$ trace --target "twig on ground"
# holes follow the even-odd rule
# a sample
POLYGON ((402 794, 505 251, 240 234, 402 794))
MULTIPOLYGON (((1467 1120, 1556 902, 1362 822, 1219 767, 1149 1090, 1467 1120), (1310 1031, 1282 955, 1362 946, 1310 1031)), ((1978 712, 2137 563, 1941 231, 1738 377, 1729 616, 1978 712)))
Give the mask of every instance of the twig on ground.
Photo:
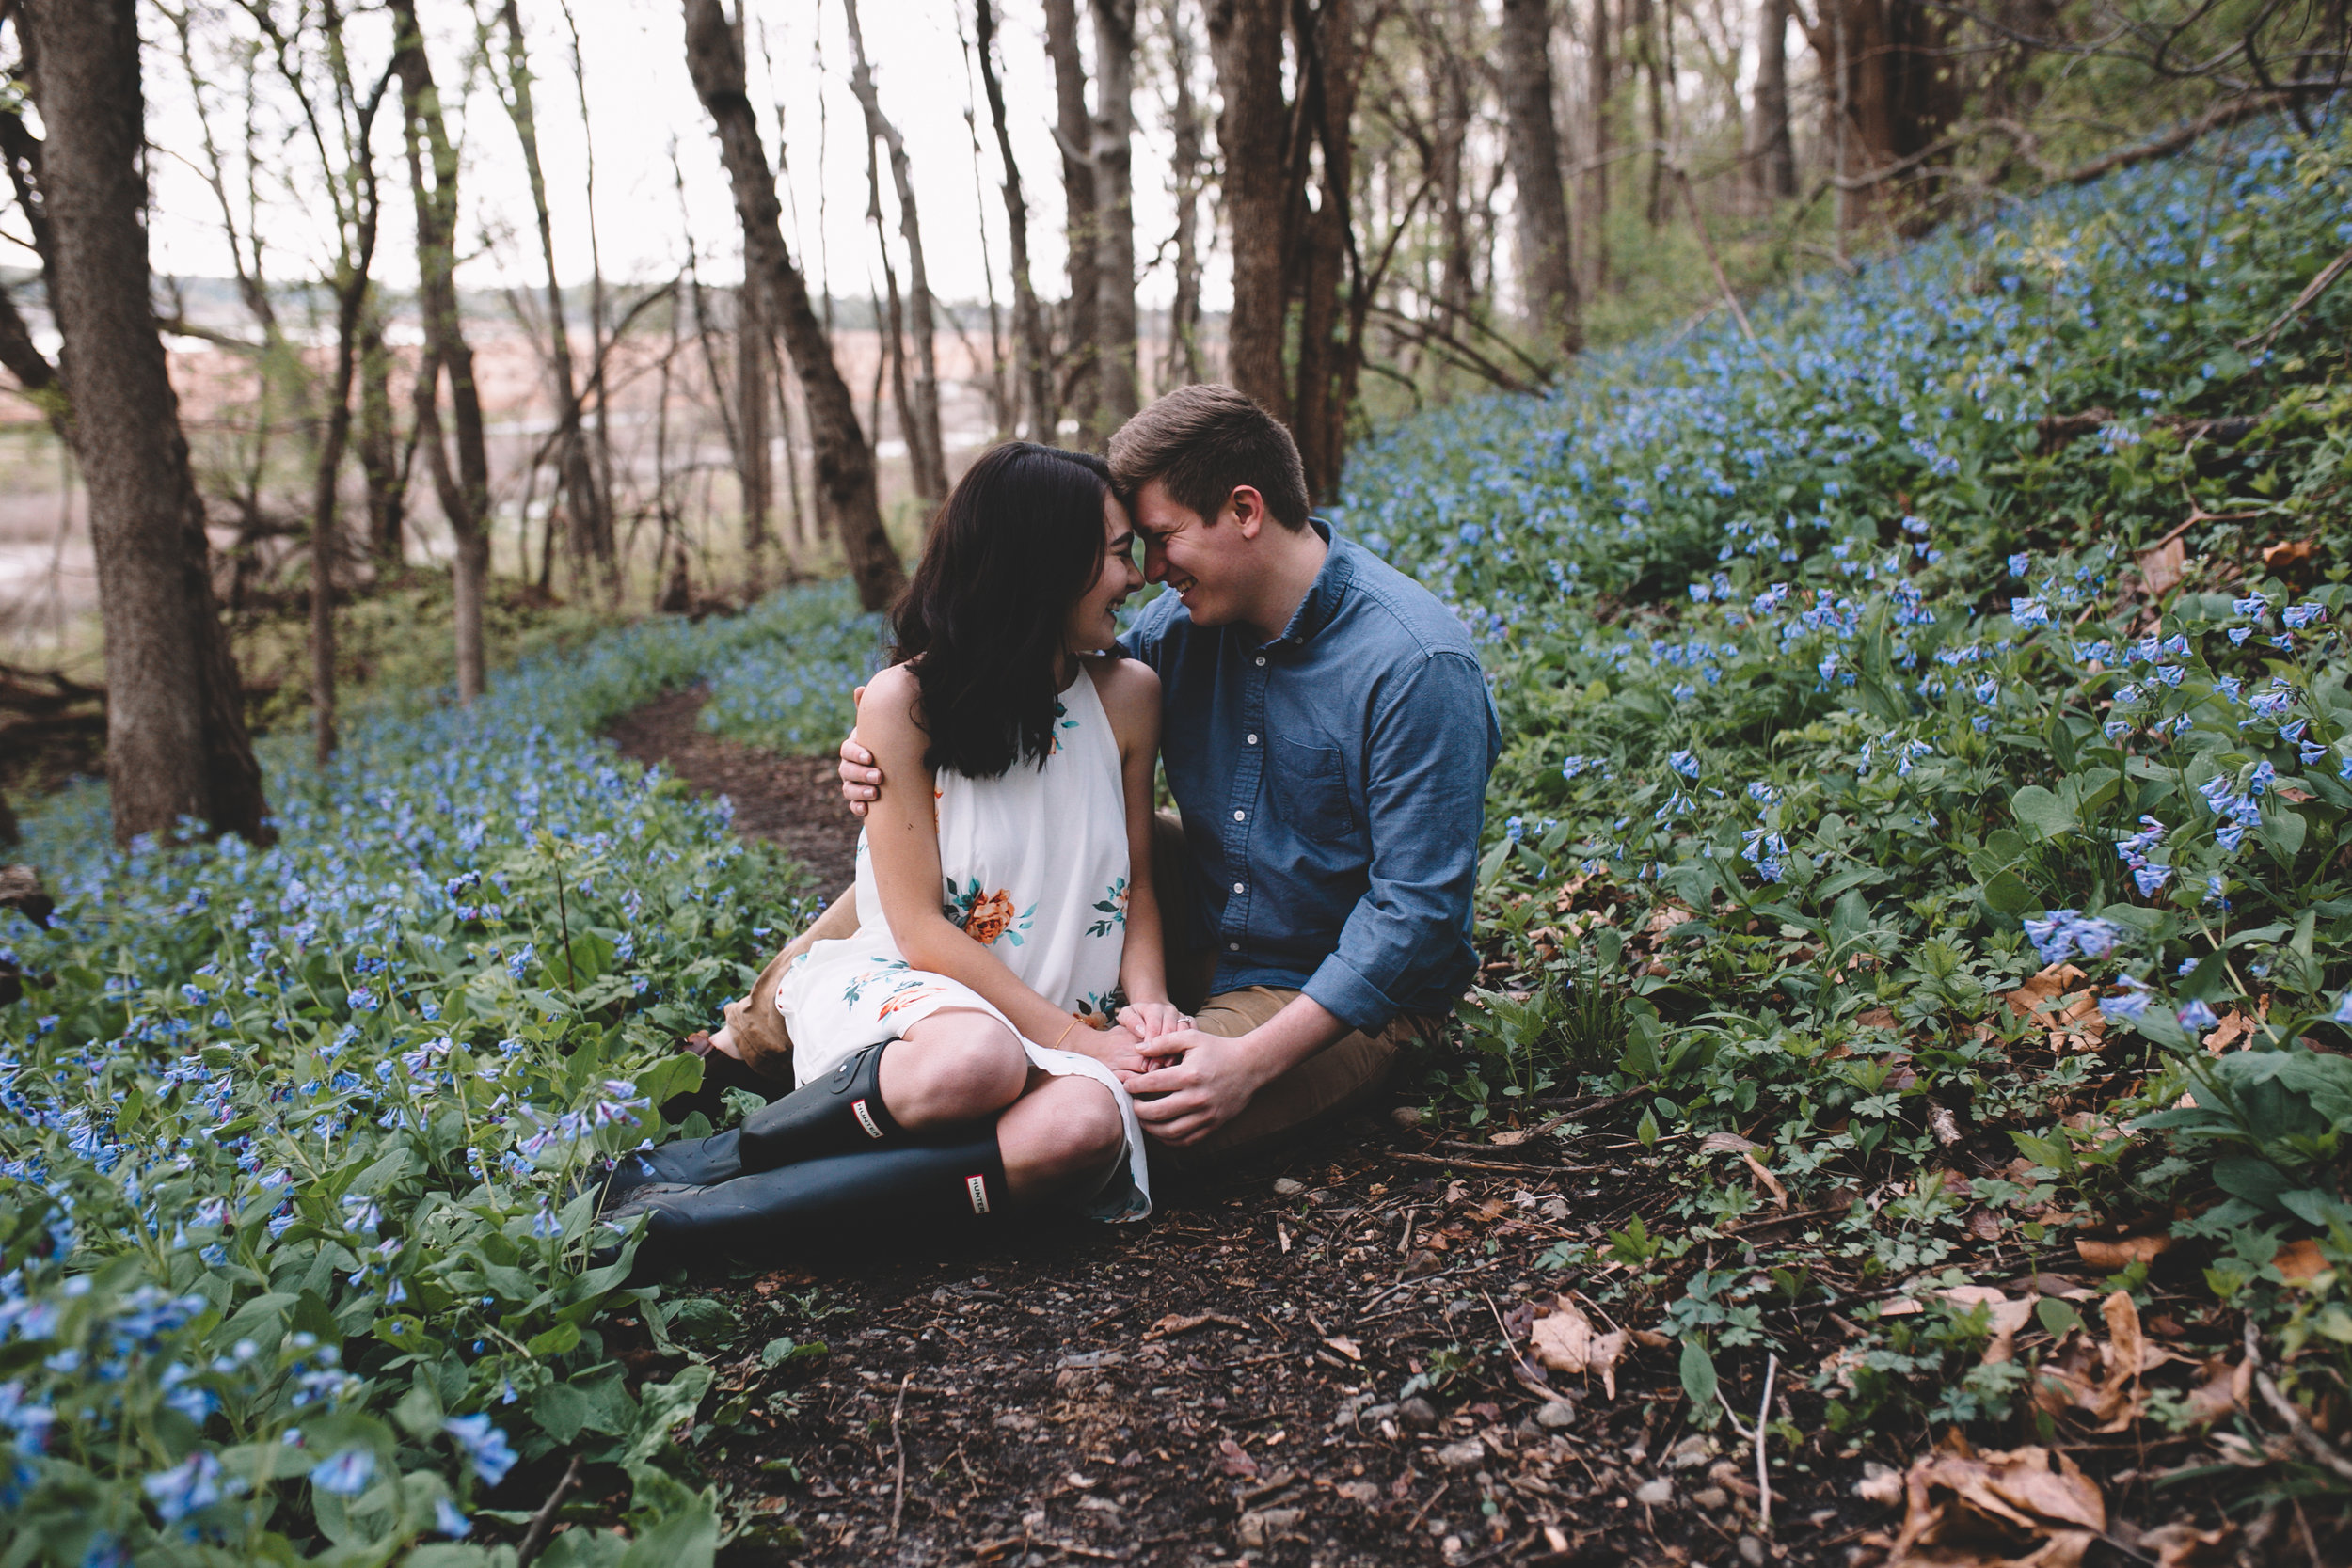
POLYGON ((2291 1436, 2318 1465, 2343 1479, 2352 1480, 2352 1462, 2311 1427, 2294 1402, 2286 1398, 2265 1370, 2258 1331, 2250 1313, 2244 1323, 2244 1344, 2256 1386, 2265 1402, 2286 1426, 2291 1436))
POLYGON ((1401 1535, 1409 1536, 1438 1501, 1450 1490, 1451 1481, 1441 1483, 1436 1492, 1418 1508, 1403 1528, 1401 1535))
POLYGON ((1759 1497, 1758 1511, 1760 1531, 1767 1536, 1772 1532, 1772 1494, 1768 1472, 1766 1439, 1771 1403, 1777 1369, 1777 1353, 1768 1353, 1768 1364, 1762 1397, 1755 1425, 1755 1462, 1759 1497))
POLYGON ((1525 1163, 1515 1164, 1400 1151, 1390 1151, 1389 1158, 1405 1162, 1459 1168, 1470 1168, 1502 1172, 1518 1175, 1548 1175, 1594 1173, 1608 1170, 1608 1166, 1588 1164, 1571 1165, 1543 1165, 1525 1163))
POLYGON ((516 1552, 516 1568, 527 1568, 544 1547, 557 1511, 564 1497, 578 1481, 582 1468, 582 1458, 575 1452, 563 1475, 541 1507, 532 1517, 524 1538, 516 1552))
POLYGON ((901 1418, 907 1392, 914 1375, 911 1370, 903 1376, 891 1417, 891 1432, 896 1454, 893 1505, 888 1537, 894 1541, 899 1537, 905 1489, 906 1454, 901 1430, 901 1418))

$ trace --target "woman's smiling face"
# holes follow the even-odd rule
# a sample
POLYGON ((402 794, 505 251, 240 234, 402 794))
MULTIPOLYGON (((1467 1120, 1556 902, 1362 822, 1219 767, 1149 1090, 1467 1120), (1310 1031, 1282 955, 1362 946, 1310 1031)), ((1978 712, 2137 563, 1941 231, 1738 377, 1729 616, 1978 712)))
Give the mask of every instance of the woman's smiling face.
POLYGON ((1073 654, 1102 652, 1113 647, 1120 633, 1116 616, 1127 598, 1144 585, 1144 576, 1135 562, 1136 534, 1126 512, 1115 496, 1106 493, 1104 499, 1104 550, 1094 581, 1072 607, 1066 627, 1066 645, 1073 654))

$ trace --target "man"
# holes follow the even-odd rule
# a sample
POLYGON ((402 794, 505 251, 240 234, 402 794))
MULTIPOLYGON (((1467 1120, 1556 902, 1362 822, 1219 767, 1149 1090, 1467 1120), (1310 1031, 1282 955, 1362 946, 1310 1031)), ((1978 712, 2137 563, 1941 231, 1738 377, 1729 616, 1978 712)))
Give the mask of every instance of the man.
MULTIPOLYGON (((1471 904, 1486 784, 1500 747, 1499 728, 1467 630, 1428 591, 1310 517, 1302 465, 1289 433, 1254 402, 1227 386, 1194 386, 1168 394, 1125 424, 1110 440, 1113 474, 1146 546, 1146 578, 1175 589, 1146 607, 1121 646, 1162 677, 1164 768, 1182 817, 1157 854, 1172 993, 1196 1024, 1140 1044, 1144 1069, 1126 1078, 1155 1156, 1189 1167, 1256 1150, 1358 1107, 1379 1091, 1404 1041, 1435 1028, 1472 976, 1471 904)), ((844 791, 859 813, 887 784, 854 735, 842 746, 844 791)), ((789 955, 808 941, 854 930, 857 916, 845 896, 761 977, 768 990, 789 955)), ((774 1033, 757 991, 729 1009, 730 1025, 774 1033)))

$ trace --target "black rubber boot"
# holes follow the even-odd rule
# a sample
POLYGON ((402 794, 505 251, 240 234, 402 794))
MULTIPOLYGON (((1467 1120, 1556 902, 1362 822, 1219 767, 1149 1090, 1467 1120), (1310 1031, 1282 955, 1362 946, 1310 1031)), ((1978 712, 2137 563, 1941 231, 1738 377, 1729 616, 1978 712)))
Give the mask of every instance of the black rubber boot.
POLYGON ((802 1086, 748 1117, 740 1127, 702 1140, 684 1140, 619 1156, 604 1175, 600 1208, 609 1209, 655 1185, 709 1186, 744 1174, 904 1141, 904 1132, 883 1105, 879 1085, 879 1064, 889 1042, 883 1041, 853 1054, 823 1079, 802 1086))
MULTIPOLYGON (((722 1259, 758 1263, 815 1244, 920 1228, 986 1225, 1004 1210, 1007 1197, 1004 1169, 993 1129, 960 1143, 903 1146, 798 1162, 707 1186, 662 1184, 644 1188, 604 1216, 613 1226, 637 1214, 647 1215, 631 1279, 646 1283, 680 1264, 722 1259)), ((619 1256, 620 1240, 609 1235, 590 1257, 590 1267, 607 1266, 619 1256)))

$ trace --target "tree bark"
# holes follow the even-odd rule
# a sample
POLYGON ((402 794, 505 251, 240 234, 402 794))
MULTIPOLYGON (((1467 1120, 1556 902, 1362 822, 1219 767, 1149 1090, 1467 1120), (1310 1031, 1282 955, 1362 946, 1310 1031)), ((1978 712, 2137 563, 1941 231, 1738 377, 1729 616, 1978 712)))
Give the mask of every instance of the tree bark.
POLYGON ((1654 230, 1664 221, 1664 182, 1667 164, 1668 116, 1667 111, 1668 71, 1664 64, 1659 20, 1660 0, 1627 0, 1640 66, 1645 77, 1650 138, 1649 174, 1645 210, 1646 223, 1654 230))
POLYGON ((1095 194, 1098 398, 1092 434, 1097 449, 1106 446, 1110 434, 1140 409, 1132 175, 1133 85, 1136 41, 1136 0, 1090 0, 1095 40, 1096 111, 1092 123, 1091 156, 1095 194))
POLYGON ((1517 194, 1518 250, 1524 307, 1530 329, 1567 356, 1581 348, 1580 308, 1553 104, 1553 83, 1549 49, 1550 27, 1548 0, 1503 0, 1498 67, 1507 127, 1508 155, 1517 194))
POLYGON ((1296 292, 1300 300, 1292 428, 1301 452, 1310 496, 1320 504, 1337 498, 1349 420, 1362 358, 1359 311, 1343 309, 1364 284, 1353 235, 1353 114, 1367 49, 1357 34, 1354 0, 1324 0, 1311 10, 1296 7, 1293 20, 1299 65, 1300 101, 1294 119, 1303 132, 1294 150, 1294 211, 1299 247, 1296 292), (1317 169, 1314 205, 1309 209, 1304 198, 1310 163, 1317 169), (1310 161, 1306 140, 1311 135, 1320 157, 1310 161))
POLYGON ((1786 37, 1788 21, 1788 0, 1758 0, 1758 68, 1754 95, 1750 175, 1755 189, 1768 201, 1794 198, 1798 189, 1789 112, 1786 37))
POLYGON ((747 275, 766 289, 770 320, 782 334, 802 387, 809 418, 819 489, 825 498, 866 610, 887 609, 904 585, 903 569, 883 528, 879 507, 872 453, 803 277, 785 245, 774 178, 761 145, 754 111, 747 98, 741 44, 718 0, 683 0, 687 61, 698 96, 712 119, 744 231, 747 275))
POLYGON ((359 388, 355 453, 362 474, 366 495, 369 549, 380 571, 398 567, 404 562, 406 467, 401 460, 390 386, 392 356, 385 341, 382 311, 372 302, 363 320, 359 343, 359 388))
POLYGON ((739 458, 746 602, 756 598, 765 590, 765 557, 769 541, 768 515, 773 499, 768 417, 770 392, 767 372, 771 341, 755 287, 737 290, 737 390, 739 427, 739 458))
POLYGON ((108 770, 116 839, 172 834, 185 816, 261 843, 266 839, 264 790, 242 717, 240 682, 211 592, 203 514, 152 309, 142 158, 146 141, 135 0, 28 0, 18 9, 36 105, 47 133, 38 175, 54 259, 47 275, 51 309, 64 344, 62 374, 77 457, 85 479, 106 642, 108 770))
POLYGON ((1175 271, 1163 385, 1170 387, 1198 383, 1204 378, 1199 341, 1201 288, 1199 223, 1203 165, 1202 126, 1191 82, 1198 52, 1183 0, 1163 0, 1163 22, 1169 42, 1172 91, 1170 107, 1171 175, 1177 207, 1174 233, 1175 271))
POLYGON ((866 52, 856 0, 844 0, 852 49, 852 88, 865 113, 869 135, 885 147, 898 206, 900 235, 906 250, 908 271, 905 308, 913 340, 912 385, 905 413, 910 428, 905 432, 916 489, 927 510, 946 497, 946 481, 936 365, 934 305, 929 286, 924 246, 909 157, 899 130, 882 112, 866 52))
POLYGON ((1609 0, 1592 0, 1587 62, 1588 76, 1587 107, 1591 130, 1591 150, 1583 191, 1585 251, 1590 290, 1597 293, 1609 287, 1610 158, 1613 137, 1614 65, 1613 56, 1613 36, 1609 0))
POLYGON ((976 49, 1004 173, 1003 195, 1009 232, 1009 262, 1014 291, 1014 331, 1019 366, 1016 379, 1028 411, 1028 439, 1049 444, 1054 440, 1056 401, 1053 394, 1051 344, 1031 274, 1026 200, 1009 130, 1005 99, 994 58, 993 42, 996 22, 993 0, 975 0, 976 49))
MULTIPOLYGON (((1068 292, 1059 395, 1055 419, 1047 427, 1057 435, 1060 414, 1073 413, 1081 432, 1092 428, 1099 393, 1097 364, 1099 293, 1096 223, 1098 202, 1090 148, 1092 129, 1086 104, 1086 77, 1078 40, 1077 0, 1043 0, 1046 43, 1056 75, 1056 139, 1060 151, 1063 174, 1068 292)), ((1039 437, 1051 444, 1055 434, 1039 437)))
POLYGON ((569 339, 568 318, 557 272, 549 206, 538 149, 532 77, 516 0, 502 0, 501 20, 507 34, 507 108, 519 141, 533 205, 544 269, 551 372, 556 395, 558 426, 553 454, 571 531, 573 555, 583 570, 593 563, 606 577, 608 591, 617 595, 618 575, 613 529, 584 438, 580 399, 569 339))
POLYGON ((487 689, 483 615, 489 565, 490 483, 484 420, 470 346, 466 339, 454 277, 459 168, 416 15, 415 0, 389 0, 395 25, 394 71, 401 81, 405 144, 414 207, 424 352, 416 396, 420 440, 425 448, 439 503, 455 537, 453 587, 456 674, 459 701, 469 705, 487 689), (447 377, 456 453, 453 465, 439 416, 437 385, 447 377))
POLYGON ((1292 201, 1289 111, 1283 89, 1285 8, 1281 0, 1210 0, 1208 26, 1223 99, 1218 133, 1232 256, 1232 299, 1228 326, 1228 373, 1232 384, 1284 421, 1292 415, 1283 355, 1289 295, 1292 201))
MULTIPOLYGON (((1938 140, 1960 113, 1960 80, 1947 46, 1947 22, 1928 0, 1824 0, 1821 26, 1837 40, 1832 47, 1843 56, 1842 78, 1832 97, 1832 115, 1840 115, 1845 156, 1836 173, 1856 181, 1916 155, 1938 140)), ((1939 182, 1932 174, 1915 168, 1851 191, 1840 187, 1842 227, 1849 230, 1886 220, 1906 235, 1921 232, 1930 221, 1939 182)), ((1842 72, 1832 58, 1823 72, 1835 81, 1842 72)))

